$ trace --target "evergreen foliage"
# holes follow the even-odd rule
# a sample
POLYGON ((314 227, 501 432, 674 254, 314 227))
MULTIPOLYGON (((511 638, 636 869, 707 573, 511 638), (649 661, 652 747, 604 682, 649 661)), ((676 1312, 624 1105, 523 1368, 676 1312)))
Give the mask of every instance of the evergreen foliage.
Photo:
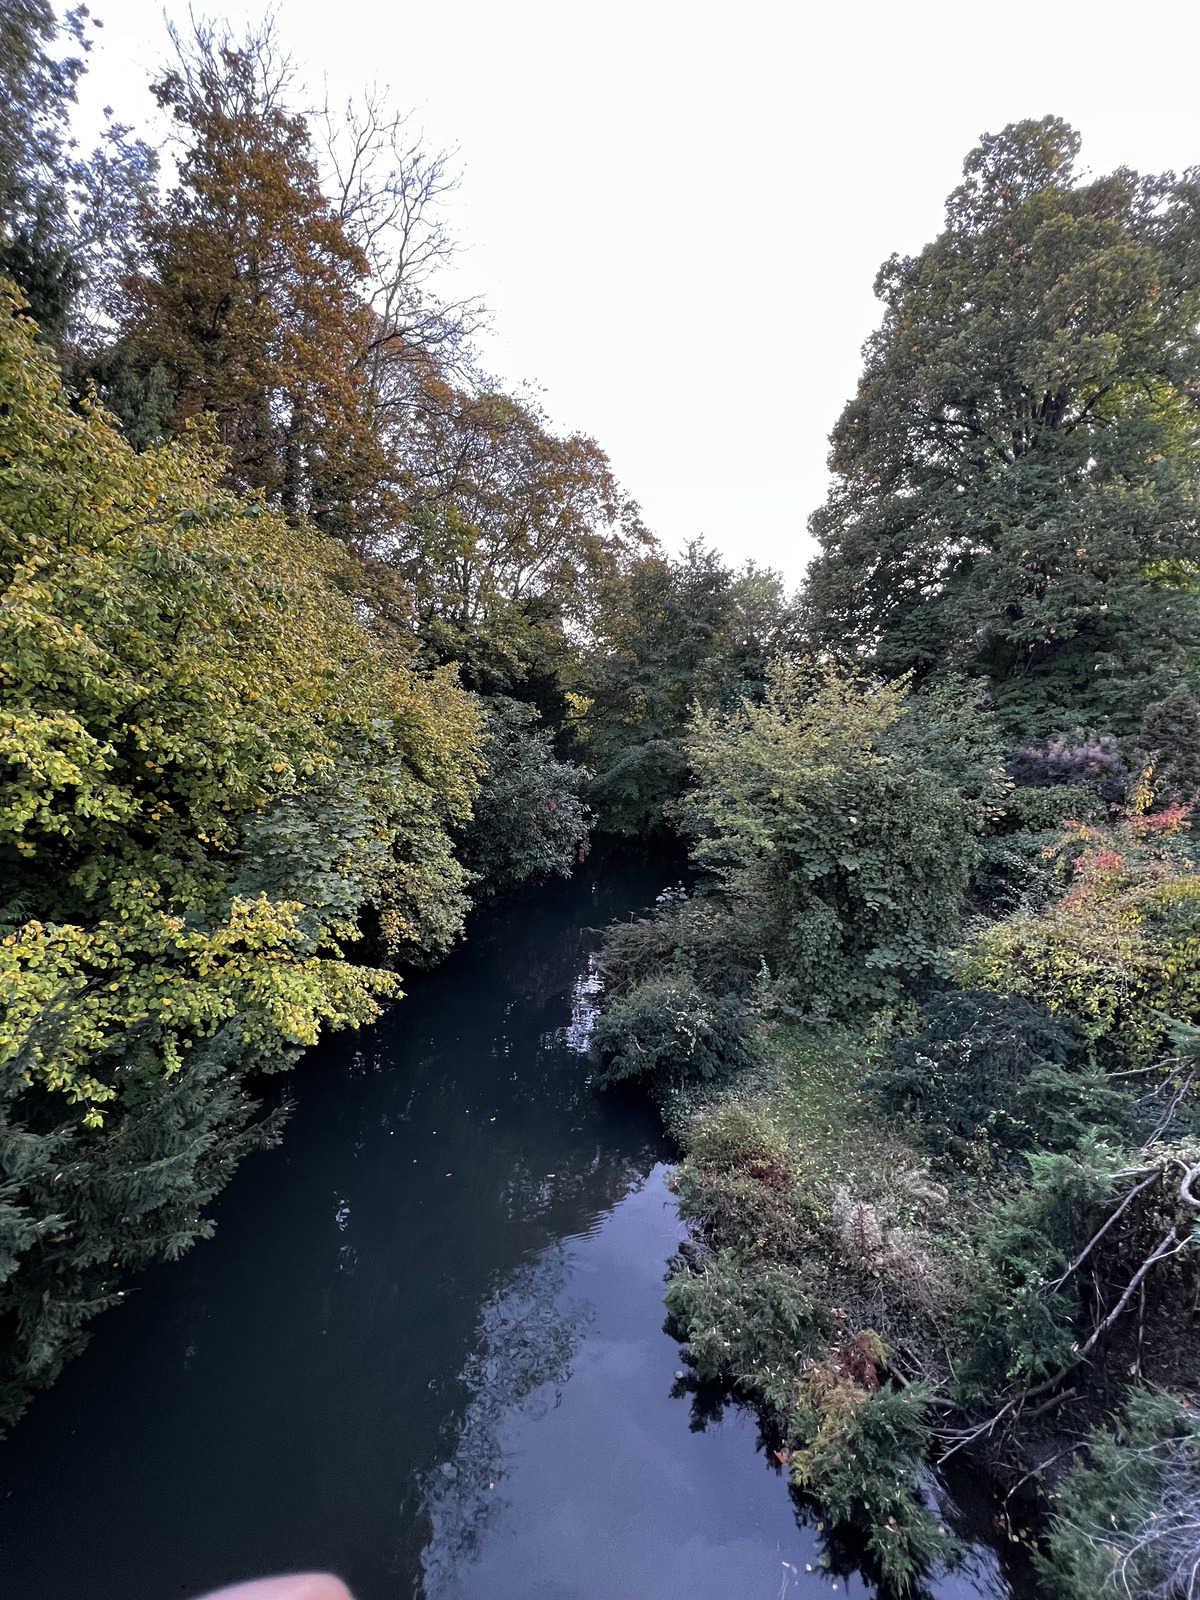
POLYGON ((1185 1600, 1194 1583, 1200 1555, 1200 1420, 1169 1394, 1139 1387, 1132 1390, 1113 1428, 1099 1427, 1090 1431, 1085 1459, 1077 1460, 1056 1491, 1046 1550, 1038 1562, 1048 1589, 1065 1600, 1112 1600, 1134 1594, 1153 1600, 1185 1600))
POLYGON ((1152 703, 1143 711, 1139 744, 1152 764, 1155 794, 1169 802, 1195 803, 1200 793, 1200 705, 1194 696, 1184 689, 1177 689, 1164 700, 1152 703))
POLYGON ((704 994, 683 982, 667 978, 642 983, 608 1007, 597 1022, 592 1037, 592 1053, 601 1065, 599 1080, 607 1084, 630 1078, 643 1081, 660 1099, 686 1087, 713 1090, 731 1081, 751 1064, 753 1058, 747 1044, 756 1023, 739 996, 733 993, 714 996, 704 994))
POLYGON ((1009 1149, 1023 1149, 1045 1138, 1044 1124, 1032 1125, 1028 1115, 1037 1105, 1035 1074, 1067 1066, 1077 1049, 1076 1040, 1043 1009, 1022 998, 978 991, 948 992, 933 998, 924 1009, 925 1026, 919 1034, 894 1041, 888 1062, 866 1082, 889 1110, 918 1124, 921 1140, 937 1152, 962 1151, 966 1144, 981 1138, 1009 1149))

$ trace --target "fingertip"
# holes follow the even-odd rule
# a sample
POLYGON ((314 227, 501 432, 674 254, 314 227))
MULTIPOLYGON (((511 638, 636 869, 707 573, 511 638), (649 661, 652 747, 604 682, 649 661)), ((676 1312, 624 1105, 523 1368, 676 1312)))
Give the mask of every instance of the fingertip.
POLYGON ((340 1580, 330 1574, 306 1573, 265 1578, 224 1588, 204 1596, 201 1600, 353 1600, 350 1592, 340 1580))

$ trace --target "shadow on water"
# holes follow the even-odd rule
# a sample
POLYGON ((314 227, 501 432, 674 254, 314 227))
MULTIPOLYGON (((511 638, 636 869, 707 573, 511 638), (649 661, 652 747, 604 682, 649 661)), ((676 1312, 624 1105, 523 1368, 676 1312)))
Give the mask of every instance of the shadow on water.
MULTIPOLYGON (((753 1416, 728 1404, 699 1427, 675 1394, 679 1348, 661 1332, 663 1272, 681 1234, 661 1170, 669 1156, 654 1108, 637 1097, 594 1093, 581 1060, 593 1002, 587 961, 594 928, 651 900, 662 879, 649 867, 616 861, 476 921, 469 945, 426 978, 372 1031, 315 1050, 292 1077, 296 1108, 279 1149, 251 1158, 216 1207, 217 1234, 178 1264, 145 1275, 124 1309, 100 1320, 91 1346, 0 1447, 0 1568, 6 1600, 172 1600, 245 1576, 314 1565, 343 1573, 361 1600, 536 1600, 641 1600, 870 1593, 850 1571, 815 1571, 823 1545, 766 1466, 753 1416)), ((975 1571, 945 1578, 939 1597, 1013 1594, 990 1550, 978 1548, 975 1571)))

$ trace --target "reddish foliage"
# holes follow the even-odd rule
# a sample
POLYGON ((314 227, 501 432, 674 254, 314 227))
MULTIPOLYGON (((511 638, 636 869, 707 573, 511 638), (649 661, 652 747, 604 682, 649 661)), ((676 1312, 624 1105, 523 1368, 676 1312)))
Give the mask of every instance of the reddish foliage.
POLYGON ((879 1392, 880 1384, 876 1362, 868 1347, 866 1337, 860 1333, 854 1340, 843 1345, 838 1353, 837 1366, 841 1375, 873 1394, 879 1392))

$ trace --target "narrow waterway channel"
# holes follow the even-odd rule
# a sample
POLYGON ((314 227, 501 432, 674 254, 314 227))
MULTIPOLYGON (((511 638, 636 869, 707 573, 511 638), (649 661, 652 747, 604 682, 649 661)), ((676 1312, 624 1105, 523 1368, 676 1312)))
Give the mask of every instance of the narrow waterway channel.
MULTIPOLYGON (((700 1415, 676 1389, 680 1349, 662 1330, 663 1270, 681 1235, 662 1169, 670 1157, 655 1109, 641 1098, 593 1092, 580 1049, 590 1014, 589 931, 652 900, 662 881, 649 868, 609 863, 476 921, 470 942, 363 1036, 330 1040, 293 1074, 294 1111, 279 1149, 251 1157, 216 1207, 217 1233, 180 1263, 145 1274, 125 1308, 100 1319, 91 1346, 0 1446, 0 1591, 7 1600, 176 1600, 240 1577, 309 1566, 337 1570, 364 1600, 712 1600, 870 1594, 858 1575, 823 1570, 817 1524, 798 1517, 782 1476, 758 1446, 754 1418, 735 1405, 700 1415)), ((1016 1594, 983 1543, 932 1588, 939 1600, 1016 1594)))

